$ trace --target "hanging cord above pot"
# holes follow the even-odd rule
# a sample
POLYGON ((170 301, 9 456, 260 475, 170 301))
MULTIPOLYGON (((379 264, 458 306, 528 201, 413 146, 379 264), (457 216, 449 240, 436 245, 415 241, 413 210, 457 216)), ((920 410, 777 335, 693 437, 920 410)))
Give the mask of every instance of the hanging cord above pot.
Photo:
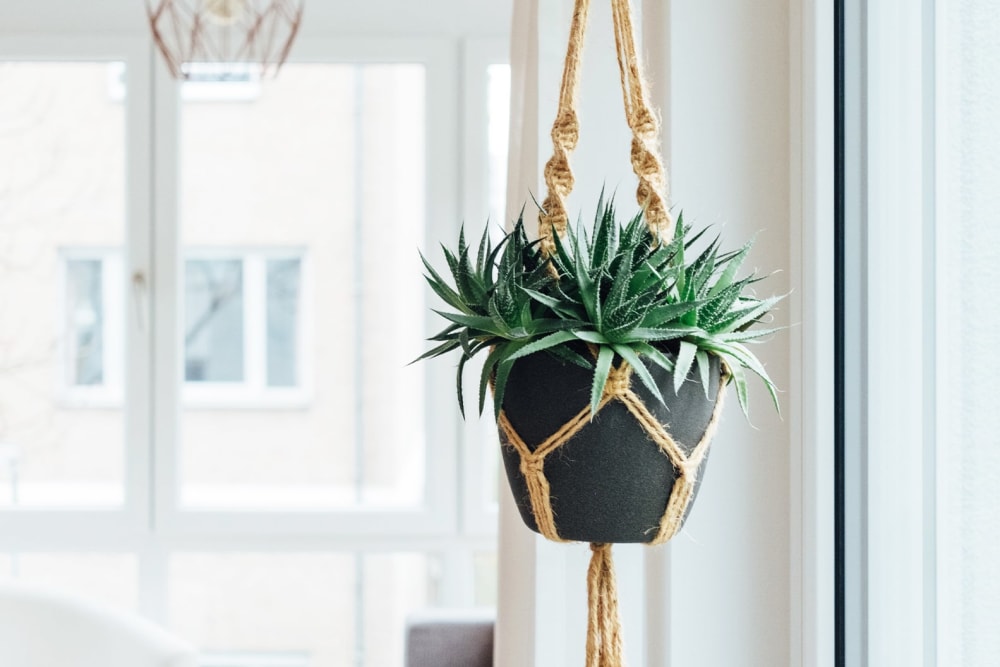
MULTIPOLYGON (((631 163, 638 180, 636 195, 638 204, 644 208, 646 220, 651 232, 659 238, 669 238, 674 227, 667 205, 667 178, 660 151, 659 120, 648 102, 641 61, 638 56, 630 0, 611 0, 615 38, 626 119, 632 131, 631 163)), ((582 59, 582 50, 589 14, 589 0, 575 0, 574 9, 560 90, 557 112, 552 128, 553 154, 546 164, 544 174, 547 192, 538 221, 539 236, 544 254, 551 255, 555 249, 552 233, 564 236, 568 222, 566 199, 573 189, 574 179, 569 159, 578 142, 580 129, 576 103, 582 59)))
MULTIPOLYGON (((670 238, 674 226, 667 206, 667 179, 659 144, 659 120, 648 103, 642 65, 637 53, 630 0, 611 0, 616 48, 626 120, 632 132, 631 163, 638 180, 636 197, 651 233, 657 238, 670 238)), ((573 189, 574 178, 570 164, 570 155, 577 145, 580 130, 576 104, 584 39, 589 15, 589 0, 575 0, 556 117, 552 127, 553 154, 543 169, 547 192, 538 221, 542 252, 548 257, 555 252, 554 234, 565 235, 568 222, 566 199, 573 189)), ((586 653, 586 667, 621 667, 623 663, 621 630, 611 544, 594 544, 588 574, 588 631, 586 653)), ((690 500, 689 493, 701 452, 689 462, 680 454, 682 476, 676 483, 672 498, 655 542, 664 542, 677 531, 690 500)), ((530 489, 533 476, 539 478, 531 496, 541 531, 557 540, 543 471, 524 470, 530 489)), ((541 457, 528 457, 541 469, 541 457)), ((718 405, 712 422, 718 421, 718 405)))

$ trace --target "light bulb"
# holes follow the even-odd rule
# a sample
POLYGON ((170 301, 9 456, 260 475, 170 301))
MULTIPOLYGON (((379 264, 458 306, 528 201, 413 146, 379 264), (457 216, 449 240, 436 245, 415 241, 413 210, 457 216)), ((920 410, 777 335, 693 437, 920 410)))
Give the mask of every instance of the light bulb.
POLYGON ((243 15, 247 9, 248 0, 204 0, 204 7, 207 12, 209 18, 216 24, 224 26, 230 25, 238 21, 243 15))

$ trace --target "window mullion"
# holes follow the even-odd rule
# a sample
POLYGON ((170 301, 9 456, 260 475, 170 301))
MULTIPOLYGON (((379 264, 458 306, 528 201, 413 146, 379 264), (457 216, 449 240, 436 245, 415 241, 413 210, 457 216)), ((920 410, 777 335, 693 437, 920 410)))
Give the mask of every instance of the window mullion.
POLYGON ((104 300, 105 323, 103 337, 104 383, 110 400, 124 401, 123 383, 126 369, 132 360, 127 358, 123 360, 115 351, 121 349, 123 344, 122 334, 127 338, 132 335, 140 337, 139 344, 145 345, 146 341, 141 339, 149 333, 143 329, 141 320, 144 296, 140 293, 134 292, 135 303, 130 306, 126 303, 133 295, 132 279, 127 279, 124 269, 125 259, 118 253, 105 254, 101 263, 103 270, 102 296, 104 300), (121 321, 126 314, 126 309, 133 311, 137 321, 133 323, 121 321))
POLYGON ((179 86, 172 80, 150 45, 153 98, 150 113, 153 153, 150 157, 155 198, 151 201, 152 235, 151 254, 155 259, 152 264, 151 298, 152 364, 151 372, 153 405, 150 425, 152 432, 153 456, 149 473, 152 486, 150 515, 151 525, 163 540, 163 532, 176 529, 177 481, 177 446, 180 434, 181 349, 182 317, 180 294, 182 271, 178 209, 179 189, 179 86))
POLYGON ((266 303, 267 285, 265 265, 267 260, 259 253, 247 253, 243 259, 244 275, 243 293, 244 309, 244 381, 247 389, 253 396, 262 396, 267 387, 266 366, 266 344, 267 312, 266 303))
MULTIPOLYGON (((127 66, 127 92, 125 101, 127 112, 126 160, 128 179, 126 186, 127 199, 125 245, 121 253, 105 259, 105 276, 112 285, 106 310, 113 317, 124 317, 124 322, 112 320, 110 330, 124 332, 125 341, 108 341, 109 349, 114 350, 117 343, 124 342, 125 364, 121 377, 111 368, 109 380, 116 396, 121 396, 126 425, 125 476, 126 511, 132 515, 139 532, 152 524, 151 496, 152 432, 150 427, 153 401, 152 371, 153 337, 151 295, 148 290, 152 274, 153 175, 152 90, 151 50, 145 40, 138 39, 131 45, 127 66)), ((118 360, 113 353, 104 358, 118 360)))

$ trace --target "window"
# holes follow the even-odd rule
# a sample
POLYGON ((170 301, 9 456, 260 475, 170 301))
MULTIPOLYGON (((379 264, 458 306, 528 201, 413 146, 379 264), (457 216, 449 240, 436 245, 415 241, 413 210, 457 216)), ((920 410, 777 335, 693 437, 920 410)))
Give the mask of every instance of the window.
POLYGON ((66 401, 78 404, 103 400, 106 405, 121 401, 123 381, 120 357, 112 352, 121 347, 121 330, 123 317, 122 272, 119 252, 76 249, 64 249, 61 254, 61 266, 64 277, 64 290, 60 296, 64 306, 61 341, 64 352, 64 382, 66 401))
MULTIPOLYGON (((303 387, 301 362, 302 332, 301 300, 303 257, 298 251, 266 250, 221 253, 217 251, 192 249, 185 261, 184 378, 187 388, 184 399, 193 404, 226 402, 237 405, 252 402, 254 407, 287 403, 287 399, 305 400, 302 393, 287 393, 303 387)), ((111 351, 120 346, 118 332, 124 315, 120 250, 97 252, 84 249, 67 249, 62 252, 64 318, 65 380, 68 401, 77 405, 103 398, 107 404, 122 401, 121 369, 111 351)))
POLYGON ((846 554, 845 647, 847 664, 992 665, 1000 661, 1000 641, 993 629, 1000 625, 999 589, 994 572, 1000 549, 995 520, 1000 504, 996 411, 991 399, 999 388, 993 288, 1000 240, 993 222, 1000 213, 996 191, 997 156, 1000 143, 995 121, 1000 104, 1000 71, 996 66, 1000 20, 995 4, 981 0, 937 0, 933 2, 847 3, 847 35, 863 48, 848 49, 846 125, 848 197, 847 240, 847 386, 865 389, 847 400, 845 459, 846 554))
MULTIPOLYGON (((463 71, 451 43, 428 41, 298 44, 305 61, 287 63, 277 79, 203 80, 180 85, 162 78, 144 41, 104 39, 55 45, 41 40, 36 53, 6 53, 0 42, 0 154, 22 158, 0 161, 0 460, 0 575, 65 587, 145 614, 204 648, 206 667, 402 666, 405 616, 420 607, 491 605, 495 598, 495 449, 481 455, 482 434, 461 431, 453 398, 453 373, 443 366, 411 365, 435 325, 427 317, 417 249, 458 229, 461 182, 483 181, 480 194, 464 196, 481 221, 490 203, 486 183, 496 181, 503 145, 488 143, 487 92, 498 58, 463 71), (483 103, 468 125, 480 155, 463 175, 454 162, 464 142, 456 111, 483 103), (461 100, 454 84, 461 72, 477 82, 475 100, 461 100)), ((503 92, 490 94, 490 109, 501 110, 503 92)))
POLYGON ((303 384, 301 299, 303 260, 301 254, 276 251, 253 251, 229 253, 207 250, 189 249, 184 264, 184 380, 186 384, 186 398, 190 401, 216 400, 277 396, 276 390, 300 388, 303 384))
POLYGON ((74 386, 90 386, 104 384, 104 340, 103 331, 104 309, 103 286, 103 264, 98 260, 69 260, 67 264, 67 325, 71 359, 69 383, 74 386))

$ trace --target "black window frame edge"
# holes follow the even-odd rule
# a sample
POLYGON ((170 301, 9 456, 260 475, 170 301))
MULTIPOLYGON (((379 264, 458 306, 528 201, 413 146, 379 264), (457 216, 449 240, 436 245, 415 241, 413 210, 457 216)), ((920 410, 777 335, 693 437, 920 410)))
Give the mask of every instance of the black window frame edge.
POLYGON ((834 638, 835 664, 839 667, 846 667, 846 583, 845 550, 846 541, 845 522, 846 517, 845 494, 845 408, 846 404, 845 383, 845 234, 846 230, 845 195, 845 0, 834 0, 834 240, 834 484, 834 605, 834 638))

